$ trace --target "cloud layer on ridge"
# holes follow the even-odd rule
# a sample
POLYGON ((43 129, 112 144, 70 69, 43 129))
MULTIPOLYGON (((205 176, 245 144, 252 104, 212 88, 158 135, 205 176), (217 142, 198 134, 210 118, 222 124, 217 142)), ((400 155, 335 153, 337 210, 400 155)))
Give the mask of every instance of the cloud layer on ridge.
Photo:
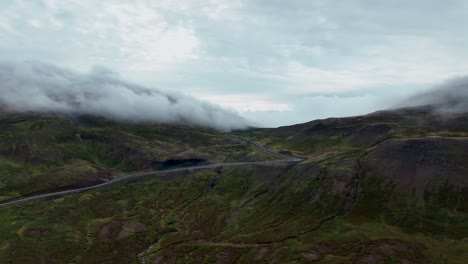
POLYGON ((122 80, 117 74, 104 68, 95 67, 90 73, 84 74, 40 62, 0 62, 0 104, 12 110, 23 112, 28 111, 72 113, 98 115, 118 120, 172 123, 183 123, 210 127, 222 130, 229 130, 246 128, 250 123, 234 112, 212 104, 181 94, 151 89, 122 80))

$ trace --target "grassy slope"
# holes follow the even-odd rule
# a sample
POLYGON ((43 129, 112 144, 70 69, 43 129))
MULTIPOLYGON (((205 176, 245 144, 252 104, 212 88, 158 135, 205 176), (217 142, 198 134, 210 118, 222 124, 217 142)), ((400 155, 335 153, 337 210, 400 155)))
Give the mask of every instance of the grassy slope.
POLYGON ((166 263, 252 263, 308 263, 307 259, 319 255, 322 263, 335 263, 339 259, 357 260, 369 255, 380 257, 386 263, 403 258, 420 263, 443 263, 447 258, 452 263, 462 263, 466 257, 466 241, 460 240, 459 236, 443 229, 428 235, 415 230, 410 232, 401 224, 387 217, 385 208, 373 211, 366 206, 373 206, 374 197, 368 196, 361 201, 353 213, 336 219, 317 229, 320 220, 340 211, 344 197, 332 195, 332 181, 308 170, 301 165, 294 168, 278 168, 274 170, 264 167, 225 168, 219 173, 209 170, 179 177, 173 180, 149 180, 84 194, 70 196, 54 201, 32 203, 0 210, 2 240, 0 259, 14 263, 66 263, 73 260, 77 263, 137 263, 139 253, 145 252, 146 259, 166 263), (314 198, 320 192, 320 199, 314 198))
MULTIPOLYGON (((201 171, 191 174, 180 174, 177 178, 153 179, 48 201, 30 203, 0 210, 0 260, 13 263, 140 263, 139 253, 144 253, 147 263, 309 263, 315 261, 322 263, 406 263, 464 263, 468 256, 467 196, 465 190, 444 184, 434 192, 427 191, 425 203, 421 204, 410 194, 398 192, 396 185, 368 175, 360 163, 384 138, 425 137, 443 136, 463 139, 466 135, 465 127, 459 123, 445 123, 429 127, 433 120, 417 116, 415 120, 402 121, 400 117, 380 116, 345 122, 338 120, 316 127, 320 122, 298 127, 245 132, 241 135, 266 143, 271 147, 308 157, 308 161, 292 167, 245 166, 201 171)), ((244 157, 232 147, 223 159, 244 157)), ((21 164, 9 161, 6 166, 16 175, 15 169, 25 169, 21 164)), ((213 156, 211 146, 201 146, 193 149, 213 156)), ((158 140, 171 132, 166 130, 154 138, 152 129, 147 138, 158 140)), ((119 134, 126 129, 119 128, 119 134)))
POLYGON ((107 180, 130 171, 145 170, 169 159, 189 159, 194 158, 210 163, 227 162, 246 159, 253 160, 263 160, 269 158, 250 145, 230 138, 216 131, 208 129, 174 125, 148 124, 121 124, 94 117, 68 118, 63 116, 23 114, 0 114, 0 197, 4 199, 32 193, 76 186, 84 186, 107 180))
MULTIPOLYGON (((454 160, 448 160, 449 165, 437 167, 437 165, 429 164, 424 167, 433 167, 448 174, 438 179, 439 184, 425 187, 423 201, 419 200, 413 193, 400 189, 397 182, 368 174, 367 168, 360 168, 361 172, 358 197, 351 211, 332 223, 338 228, 344 228, 357 236, 366 236, 373 239, 382 238, 393 238, 420 243, 426 247, 426 252, 432 260, 442 263, 463 263, 468 257, 468 207, 468 189, 466 185, 466 170, 467 156, 463 149, 444 149, 442 144, 440 156, 431 157, 430 162, 439 162, 443 160, 446 153, 459 151, 454 160), (451 162, 458 163, 458 167, 464 168, 465 172, 459 180, 459 184, 452 185, 447 182, 451 173, 456 173, 456 169, 450 170, 451 162)), ((304 124, 276 129, 265 129, 246 132, 240 134, 253 140, 261 140, 269 147, 308 157, 308 163, 314 163, 319 159, 330 160, 324 167, 331 169, 342 163, 343 157, 359 160, 359 165, 365 164, 367 159, 376 158, 370 154, 385 143, 396 139, 438 143, 450 140, 461 142, 468 142, 468 115, 464 114, 445 117, 435 116, 421 109, 406 109, 392 112, 380 112, 370 115, 356 118, 319 120, 304 124)), ((424 156, 421 151, 426 154, 432 149, 409 149, 410 155, 424 156)), ((383 162, 405 162, 405 156, 389 159, 383 162)), ((385 174, 392 175, 391 171, 385 174)), ((339 238, 343 235, 340 231, 339 238)))

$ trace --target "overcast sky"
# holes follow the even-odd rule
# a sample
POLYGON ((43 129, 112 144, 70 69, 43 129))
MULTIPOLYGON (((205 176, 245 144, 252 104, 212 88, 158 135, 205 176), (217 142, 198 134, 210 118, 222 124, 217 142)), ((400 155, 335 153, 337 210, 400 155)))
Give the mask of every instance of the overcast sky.
POLYGON ((120 74, 122 78, 147 87, 190 95, 237 111, 245 117, 260 125, 271 126, 285 125, 333 116, 344 116, 362 114, 396 104, 400 98, 422 91, 449 78, 466 75, 468 71, 468 0, 363 0, 359 1, 293 0, 159 0, 155 1, 33 0, 1 0, 0 5, 0 60, 9 61, 36 60, 85 73, 98 66, 107 68, 120 74))

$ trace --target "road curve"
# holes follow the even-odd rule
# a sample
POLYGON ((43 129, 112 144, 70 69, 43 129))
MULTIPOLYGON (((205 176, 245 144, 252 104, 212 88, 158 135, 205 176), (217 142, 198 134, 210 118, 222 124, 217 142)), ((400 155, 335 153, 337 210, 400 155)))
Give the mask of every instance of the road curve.
POLYGON ((151 171, 132 173, 106 182, 91 186, 80 188, 56 192, 39 195, 23 198, 18 198, 4 201, 0 201, 0 207, 4 207, 29 202, 48 199, 54 199, 68 195, 80 193, 103 188, 120 184, 139 178, 146 176, 172 173, 198 170, 214 168, 225 166, 257 165, 272 165, 278 163, 297 163, 303 161, 304 159, 275 152, 264 147, 254 142, 241 138, 237 136, 231 135, 231 137, 247 142, 253 145, 261 151, 270 154, 283 158, 282 160, 254 162, 243 162, 223 163, 203 165, 193 166, 188 167, 157 171, 151 171))
POLYGON ((304 161, 304 159, 299 157, 292 156, 276 152, 266 148, 263 146, 255 142, 240 137, 235 135, 229 135, 230 137, 243 141, 247 142, 253 145, 259 149, 260 151, 279 157, 284 158, 292 162, 300 162, 304 161))

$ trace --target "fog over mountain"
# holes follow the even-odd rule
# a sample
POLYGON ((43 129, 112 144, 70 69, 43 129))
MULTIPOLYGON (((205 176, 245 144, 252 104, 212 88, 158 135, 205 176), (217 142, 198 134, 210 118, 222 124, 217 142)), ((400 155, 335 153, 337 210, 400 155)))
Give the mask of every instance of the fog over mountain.
POLYGON ((25 62, 21 63, 5 62, 0 62, 0 105, 11 110, 22 111, 56 112, 97 115, 119 120, 142 121, 172 123, 185 123, 211 127, 223 130, 241 129, 250 125, 247 121, 234 112, 206 102, 182 94, 152 89, 131 83, 123 80, 115 73, 104 68, 97 67, 85 74, 40 62, 25 62))
POLYGON ((414 95, 402 102, 401 106, 406 107, 428 105, 433 106, 436 113, 441 114, 459 113, 468 112, 468 76, 448 80, 428 91, 414 95))

